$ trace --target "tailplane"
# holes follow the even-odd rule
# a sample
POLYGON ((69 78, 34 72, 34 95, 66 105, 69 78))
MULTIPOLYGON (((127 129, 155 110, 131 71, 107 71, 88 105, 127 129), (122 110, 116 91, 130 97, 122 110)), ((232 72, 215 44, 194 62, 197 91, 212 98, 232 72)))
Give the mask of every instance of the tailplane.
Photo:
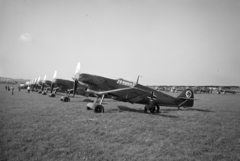
POLYGON ((194 102, 195 98, 194 100, 194 94, 192 90, 190 89, 185 89, 177 98, 181 99, 182 101, 183 99, 183 102, 179 104, 179 108, 180 106, 189 107, 193 107, 194 102))

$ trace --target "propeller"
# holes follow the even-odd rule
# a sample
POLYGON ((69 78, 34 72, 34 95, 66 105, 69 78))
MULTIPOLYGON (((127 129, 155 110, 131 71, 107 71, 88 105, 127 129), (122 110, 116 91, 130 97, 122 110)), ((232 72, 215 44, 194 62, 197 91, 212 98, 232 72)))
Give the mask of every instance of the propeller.
POLYGON ((37 90, 40 86, 39 81, 40 83, 40 75, 39 77, 36 84, 36 85, 37 90))
POLYGON ((52 81, 51 86, 51 94, 52 92, 54 87, 54 83, 52 81))
POLYGON ((80 62, 78 62, 75 72, 75 74, 80 74, 80 68, 81 70, 80 62))
POLYGON ((75 96, 76 92, 76 91, 78 84, 77 80, 74 80, 73 93, 73 98, 75 96))
POLYGON ((45 75, 43 80, 45 81, 46 79, 46 75, 45 75))
POLYGON ((80 74, 80 68, 81 70, 80 62, 78 62, 75 72, 74 76, 72 77, 74 81, 73 90, 73 98, 75 96, 78 84, 77 76, 80 74))
POLYGON ((45 83, 44 84, 43 82, 41 91, 45 90, 44 89, 45 83))
POLYGON ((56 77, 57 75, 57 71, 54 72, 54 73, 51 85, 51 93, 52 93, 54 86, 54 82, 53 81, 56 77))
POLYGON ((40 75, 37 81, 38 84, 40 80, 40 79, 40 75))
POLYGON ((41 91, 45 90, 44 89, 46 77, 46 76, 45 74, 43 81, 42 82, 42 86, 41 91))

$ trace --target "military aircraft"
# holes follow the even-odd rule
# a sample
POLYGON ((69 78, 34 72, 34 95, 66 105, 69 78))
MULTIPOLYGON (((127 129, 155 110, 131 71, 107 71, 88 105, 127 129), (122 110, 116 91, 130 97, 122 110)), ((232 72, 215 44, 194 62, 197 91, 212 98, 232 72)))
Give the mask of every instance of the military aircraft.
POLYGON ((236 90, 237 86, 221 86, 217 89, 217 93, 219 94, 223 93, 224 94, 228 93, 235 94, 238 92, 236 90))
MULTIPOLYGON (((35 78, 35 79, 31 81, 29 85, 32 91, 35 91, 36 89, 38 79, 35 78)), ((39 78, 40 80, 40 77, 39 78)))
POLYGON ((55 97, 55 96, 58 91, 61 92, 66 92, 66 95, 61 97, 60 100, 64 102, 70 102, 70 98, 69 97, 72 92, 74 98, 75 94, 84 95, 88 96, 86 92, 86 86, 84 85, 78 85, 78 83, 77 81, 73 81, 62 79, 56 78, 57 72, 56 70, 55 72, 52 81, 50 91, 49 97, 55 97), (54 89, 54 94, 53 92, 54 89))
POLYGON ((38 93, 42 93, 42 95, 46 95, 48 90, 49 90, 51 85, 51 81, 50 80, 46 80, 46 75, 45 75, 43 80, 38 81, 38 88, 40 88, 40 90, 38 90, 38 93))
POLYGON ((192 107, 194 103, 194 95, 192 89, 185 89, 178 97, 174 97, 161 92, 138 83, 139 75, 136 82, 129 81, 122 79, 112 79, 100 76, 89 74, 84 73, 80 73, 80 62, 79 64, 79 68, 73 77, 73 79, 81 84, 88 86, 87 92, 93 93, 98 96, 93 103, 87 103, 87 109, 92 109, 96 113, 104 113, 104 108, 102 104, 106 94, 112 97, 112 99, 125 102, 136 103, 145 105, 144 110, 145 114, 148 110, 152 113, 159 112, 160 108, 159 106, 163 106, 178 107, 178 109, 181 107, 192 107))

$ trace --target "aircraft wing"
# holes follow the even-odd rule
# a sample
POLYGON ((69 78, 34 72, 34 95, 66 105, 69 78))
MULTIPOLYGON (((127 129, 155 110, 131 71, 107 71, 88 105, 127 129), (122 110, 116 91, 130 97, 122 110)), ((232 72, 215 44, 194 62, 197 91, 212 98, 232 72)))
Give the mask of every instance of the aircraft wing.
POLYGON ((90 90, 88 88, 87 92, 91 92, 96 94, 99 95, 103 95, 107 94, 113 96, 113 99, 117 100, 122 101, 133 103, 136 103, 140 101, 149 96, 151 96, 151 93, 142 89, 141 89, 134 87, 130 87, 128 88, 122 88, 113 90, 105 91, 101 91, 101 92, 90 90))

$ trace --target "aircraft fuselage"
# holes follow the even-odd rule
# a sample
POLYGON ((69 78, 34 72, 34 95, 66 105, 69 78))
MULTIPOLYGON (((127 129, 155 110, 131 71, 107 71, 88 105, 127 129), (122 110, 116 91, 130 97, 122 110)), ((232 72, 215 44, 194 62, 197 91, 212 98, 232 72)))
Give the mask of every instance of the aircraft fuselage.
MULTIPOLYGON (((79 83, 83 84, 88 85, 88 89, 95 91, 106 91, 124 88, 131 87, 135 86, 134 87, 148 92, 148 96, 151 92, 156 99, 155 100, 157 104, 161 106, 165 106, 178 107, 184 100, 177 97, 177 98, 171 96, 156 90, 140 84, 137 84, 133 82, 122 79, 112 79, 95 75, 87 74, 83 73, 79 75, 78 79, 79 83)), ((129 93, 121 95, 121 97, 118 96, 113 93, 110 92, 109 95, 111 95, 113 99, 126 102, 144 104, 149 104, 150 100, 149 97, 145 96, 141 97, 142 98, 138 101, 136 97, 130 97, 133 96, 137 96, 133 94, 135 93, 129 93)), ((187 103, 182 105, 188 107, 192 107, 193 103, 187 103)))

